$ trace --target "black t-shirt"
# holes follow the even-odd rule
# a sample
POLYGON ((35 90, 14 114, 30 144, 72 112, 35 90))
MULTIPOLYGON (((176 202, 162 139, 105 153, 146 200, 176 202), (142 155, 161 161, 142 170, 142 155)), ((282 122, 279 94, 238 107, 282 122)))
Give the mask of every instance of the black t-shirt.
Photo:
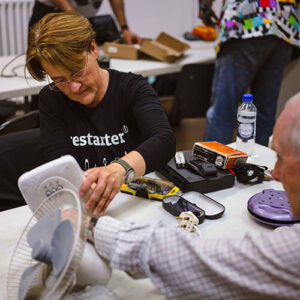
POLYGON ((120 72, 115 70, 109 70, 109 84, 105 95, 100 103, 96 107, 90 108, 70 99, 63 93, 59 91, 52 91, 46 86, 40 93, 39 99, 40 115, 41 137, 42 143, 47 159, 54 159, 66 154, 74 155, 83 170, 99 166, 105 166, 115 159, 123 156, 127 153, 134 150, 139 152, 143 157, 146 163, 146 172, 150 172, 163 166, 175 154, 175 137, 160 103, 158 96, 149 84, 142 76, 120 72))

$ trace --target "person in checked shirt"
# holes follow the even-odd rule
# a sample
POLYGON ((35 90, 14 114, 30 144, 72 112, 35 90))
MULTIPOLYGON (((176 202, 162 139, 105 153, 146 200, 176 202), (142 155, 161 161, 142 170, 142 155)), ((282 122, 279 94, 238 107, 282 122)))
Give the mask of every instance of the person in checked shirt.
MULTIPOLYGON (((210 240, 196 238, 182 230, 164 226, 160 221, 146 225, 130 224, 121 222, 108 216, 104 216, 99 218, 94 228, 94 237, 96 250, 103 257, 109 260, 111 268, 123 270, 135 278, 150 278, 158 290, 170 299, 300 299, 300 274, 299 270, 300 256, 300 223, 292 226, 283 226, 254 238, 249 234, 239 240, 222 239, 210 240)), ((274 178, 281 181, 288 196, 294 217, 300 218, 300 97, 300 92, 289 101, 277 121, 273 133, 273 140, 272 145, 277 154, 277 161, 273 174, 274 178)))

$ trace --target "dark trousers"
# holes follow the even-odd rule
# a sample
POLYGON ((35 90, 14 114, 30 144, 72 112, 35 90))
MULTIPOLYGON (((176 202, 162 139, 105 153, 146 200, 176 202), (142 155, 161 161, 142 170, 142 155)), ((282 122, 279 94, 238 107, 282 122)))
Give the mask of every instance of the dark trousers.
POLYGON ((212 104, 207 113, 207 124, 205 140, 210 141, 217 141, 226 144, 231 143, 237 116, 237 107, 248 87, 253 95, 253 101, 257 109, 256 142, 263 145, 267 145, 275 123, 275 118, 278 98, 284 69, 291 59, 292 50, 293 46, 274 36, 264 36, 264 37, 245 39, 234 39, 230 40, 223 45, 216 62, 212 90, 212 104))
POLYGON ((54 8, 44 4, 37 1, 35 1, 31 17, 29 21, 29 28, 30 28, 48 13, 58 12, 61 10, 54 9, 54 8))
MULTIPOLYGON (((98 45, 102 45, 104 42, 108 42, 113 41, 120 38, 120 34, 115 23, 113 18, 109 15, 103 15, 99 16, 95 16, 88 18, 96 34, 95 39, 98 45)), ((54 8, 41 3, 37 1, 35 1, 32 14, 29 23, 29 28, 30 28, 48 13, 59 12, 61 11, 54 8)))

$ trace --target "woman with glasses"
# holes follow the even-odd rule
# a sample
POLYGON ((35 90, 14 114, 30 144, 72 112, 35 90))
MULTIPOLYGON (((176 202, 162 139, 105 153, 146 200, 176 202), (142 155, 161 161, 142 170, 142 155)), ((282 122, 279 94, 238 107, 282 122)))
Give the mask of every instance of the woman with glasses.
POLYGON ((100 214, 105 210, 124 182, 127 183, 134 179, 163 166, 175 154, 175 138, 166 116, 160 104, 160 100, 155 92, 143 77, 134 74, 102 69, 98 65, 98 49, 94 39, 95 35, 88 20, 83 16, 61 13, 53 13, 45 16, 30 30, 26 61, 26 66, 32 76, 39 81, 49 77, 49 84, 41 90, 39 97, 41 135, 42 146, 48 159, 53 159, 69 153, 74 156, 86 174, 86 178, 80 190, 81 195, 86 194, 90 188, 94 189, 86 204, 88 209, 95 207, 94 214, 100 214))

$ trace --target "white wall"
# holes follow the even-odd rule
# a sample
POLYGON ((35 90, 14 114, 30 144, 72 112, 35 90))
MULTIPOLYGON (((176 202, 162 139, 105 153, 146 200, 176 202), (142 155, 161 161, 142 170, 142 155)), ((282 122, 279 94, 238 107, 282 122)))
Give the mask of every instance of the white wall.
MULTIPOLYGON (((186 31, 191 31, 194 26, 200 24, 200 20, 198 18, 198 0, 124 0, 125 9, 127 20, 131 30, 143 37, 155 38, 162 30, 172 35, 181 36, 186 31)), ((113 15, 108 0, 104 0, 98 14, 105 14, 109 13, 113 15)), ((220 11, 222 0, 215 0, 214 7, 216 12, 220 11)))
MULTIPOLYGON (((127 20, 131 30, 144 37, 155 38, 162 30, 172 35, 182 35, 183 32, 191 29, 197 16, 197 0, 150 0, 124 0, 125 9, 127 20)), ((104 0, 99 14, 112 13, 108 0, 104 0)))

